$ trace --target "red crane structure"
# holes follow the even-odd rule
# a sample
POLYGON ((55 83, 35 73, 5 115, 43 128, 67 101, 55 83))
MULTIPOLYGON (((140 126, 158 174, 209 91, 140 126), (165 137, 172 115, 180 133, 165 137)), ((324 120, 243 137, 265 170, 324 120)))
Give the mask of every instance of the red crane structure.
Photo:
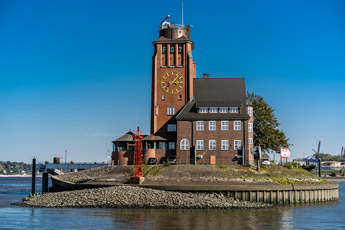
POLYGON ((132 177, 139 177, 139 178, 143 176, 142 168, 143 164, 143 156, 142 151, 143 153, 142 147, 142 143, 143 135, 142 131, 139 130, 139 126, 137 129, 137 132, 132 134, 133 140, 135 141, 135 145, 134 162, 132 174, 132 177))

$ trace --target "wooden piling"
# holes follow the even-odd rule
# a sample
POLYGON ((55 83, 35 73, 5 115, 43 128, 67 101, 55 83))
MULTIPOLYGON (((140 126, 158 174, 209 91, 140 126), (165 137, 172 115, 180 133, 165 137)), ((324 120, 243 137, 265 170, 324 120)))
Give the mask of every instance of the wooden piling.
POLYGON ((34 157, 32 161, 32 189, 31 194, 33 195, 35 194, 35 190, 36 176, 36 158, 34 157))

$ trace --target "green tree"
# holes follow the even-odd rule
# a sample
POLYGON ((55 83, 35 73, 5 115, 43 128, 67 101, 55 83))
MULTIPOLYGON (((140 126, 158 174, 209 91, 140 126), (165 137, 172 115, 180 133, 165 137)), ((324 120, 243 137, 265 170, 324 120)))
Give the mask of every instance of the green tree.
POLYGON ((288 140, 284 132, 278 128, 280 124, 274 114, 274 110, 264 99, 264 98, 256 94, 247 92, 247 102, 253 106, 254 113, 254 122, 253 126, 254 136, 254 145, 260 145, 263 151, 268 152, 271 150, 277 152, 278 152, 280 147, 288 147, 289 145, 288 140))

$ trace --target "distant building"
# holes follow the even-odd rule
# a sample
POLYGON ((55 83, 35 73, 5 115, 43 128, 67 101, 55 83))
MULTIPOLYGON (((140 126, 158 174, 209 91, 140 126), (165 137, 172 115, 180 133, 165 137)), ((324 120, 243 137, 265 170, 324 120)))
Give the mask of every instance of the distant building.
MULTIPOLYGON (((246 103, 245 78, 210 78, 208 74, 204 74, 202 78, 196 78, 196 65, 193 59, 192 52, 194 46, 190 38, 190 27, 167 22, 164 20, 161 25, 158 40, 153 42, 154 48, 154 54, 152 60, 151 124, 151 134, 144 137, 144 163, 151 157, 159 160, 163 157, 176 156, 177 163, 194 163, 195 158, 197 163, 218 164, 250 164, 254 162, 254 157, 251 153, 253 146, 253 107, 246 103)), ((116 164, 133 164, 134 143, 131 137, 131 133, 127 133, 113 141, 113 159, 116 164)))

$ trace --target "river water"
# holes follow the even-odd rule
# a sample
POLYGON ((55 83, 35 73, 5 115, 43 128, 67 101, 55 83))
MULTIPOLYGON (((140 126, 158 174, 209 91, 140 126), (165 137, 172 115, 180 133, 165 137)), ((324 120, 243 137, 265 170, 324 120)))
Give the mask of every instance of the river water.
MULTIPOLYGON (((218 230, 223 229, 345 229, 345 183, 339 183, 340 187, 339 193, 340 199, 336 202, 321 203, 317 205, 313 204, 288 206, 265 209, 251 210, 169 210, 155 209, 151 210, 139 209, 84 209, 62 208, 31 208, 11 206, 11 202, 19 202, 21 198, 28 195, 31 190, 31 178, 8 178, 0 177, 0 229, 116 229, 214 229, 218 230)), ((41 178, 37 178, 37 190, 39 193, 41 186, 41 178)))

